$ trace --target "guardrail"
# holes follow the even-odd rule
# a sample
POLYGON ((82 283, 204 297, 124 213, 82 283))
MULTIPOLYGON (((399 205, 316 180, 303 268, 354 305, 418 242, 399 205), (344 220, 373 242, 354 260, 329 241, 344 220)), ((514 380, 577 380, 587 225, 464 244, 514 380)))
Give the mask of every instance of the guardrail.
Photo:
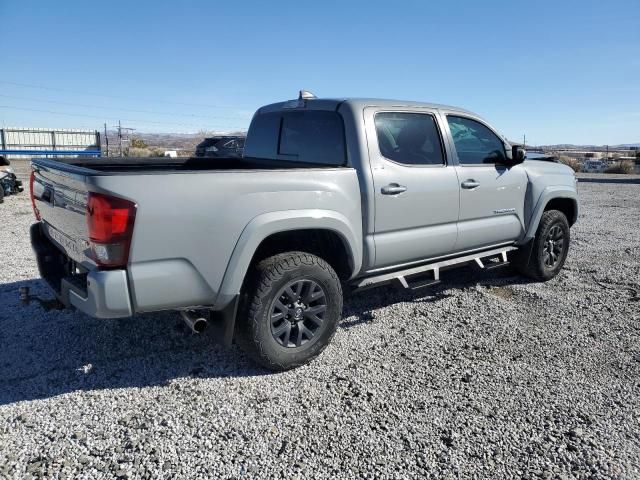
POLYGON ((27 155, 42 156, 82 156, 101 157, 101 150, 36 150, 0 149, 0 155, 22 155, 29 156, 27 155))

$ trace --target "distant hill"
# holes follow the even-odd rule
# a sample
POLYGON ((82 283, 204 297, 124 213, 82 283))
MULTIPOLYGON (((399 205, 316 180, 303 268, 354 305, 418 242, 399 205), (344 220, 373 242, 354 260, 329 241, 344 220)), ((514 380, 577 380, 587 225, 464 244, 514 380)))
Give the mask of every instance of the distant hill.
POLYGON ((549 150, 560 149, 583 150, 600 151, 604 151, 608 149, 609 151, 616 150, 627 150, 631 148, 640 148, 640 143, 628 143, 630 144, 606 145, 587 145, 565 144, 541 145, 536 147, 549 150))
POLYGON ((640 148, 640 143, 635 143, 631 144, 625 144, 617 145, 613 148, 640 148))

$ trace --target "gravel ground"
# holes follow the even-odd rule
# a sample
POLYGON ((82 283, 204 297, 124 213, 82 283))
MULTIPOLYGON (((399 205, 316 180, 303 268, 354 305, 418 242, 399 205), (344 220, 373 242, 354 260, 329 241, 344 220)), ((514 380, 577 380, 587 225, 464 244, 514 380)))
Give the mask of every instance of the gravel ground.
POLYGON ((332 345, 312 364, 287 373, 271 374, 254 367, 238 350, 212 346, 207 336, 191 336, 174 313, 152 314, 125 320, 97 321, 81 314, 18 304, 17 287, 28 284, 35 293, 49 294, 38 279, 26 232, 33 219, 27 196, 9 197, 0 208, 0 243, 3 252, 0 285, 0 477, 163 478, 515 478, 640 478, 640 185, 621 183, 580 183, 582 210, 565 271, 548 283, 530 283, 506 270, 483 274, 470 268, 448 273, 449 283, 414 295, 384 287, 351 297, 345 304, 344 319, 332 345))

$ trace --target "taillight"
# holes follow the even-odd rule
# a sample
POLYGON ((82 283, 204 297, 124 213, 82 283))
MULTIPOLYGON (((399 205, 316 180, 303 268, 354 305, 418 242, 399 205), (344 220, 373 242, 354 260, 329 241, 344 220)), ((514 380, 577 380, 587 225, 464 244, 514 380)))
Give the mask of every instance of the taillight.
POLYGON ((123 267, 127 265, 136 211, 136 205, 128 200, 97 193, 89 192, 88 197, 86 215, 89 240, 94 261, 100 266, 109 267, 123 267))
POLYGON ((31 201, 35 217, 40 222, 41 218, 38 208, 36 207, 34 193, 34 189, 35 173, 33 170, 30 175, 29 185, 31 201))

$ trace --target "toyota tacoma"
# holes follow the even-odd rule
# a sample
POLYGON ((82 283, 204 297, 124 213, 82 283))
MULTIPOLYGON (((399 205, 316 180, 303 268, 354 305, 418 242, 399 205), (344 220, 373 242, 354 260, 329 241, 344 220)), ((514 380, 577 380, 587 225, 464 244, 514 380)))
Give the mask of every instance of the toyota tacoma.
POLYGON ((524 149, 511 144, 481 117, 468 111, 444 105, 379 99, 320 99, 303 90, 297 99, 264 106, 254 113, 241 159, 174 158, 33 160, 30 187, 36 221, 30 231, 40 273, 63 304, 97 318, 129 317, 138 313, 165 310, 178 311, 195 332, 210 322, 224 344, 238 343, 256 362, 278 371, 305 364, 322 352, 333 336, 341 316, 343 293, 391 283, 403 288, 421 288, 440 281, 441 270, 470 262, 482 268, 511 263, 520 273, 538 281, 550 280, 562 269, 569 249, 570 229, 578 217, 577 181, 571 168, 555 162, 526 160, 524 149))

